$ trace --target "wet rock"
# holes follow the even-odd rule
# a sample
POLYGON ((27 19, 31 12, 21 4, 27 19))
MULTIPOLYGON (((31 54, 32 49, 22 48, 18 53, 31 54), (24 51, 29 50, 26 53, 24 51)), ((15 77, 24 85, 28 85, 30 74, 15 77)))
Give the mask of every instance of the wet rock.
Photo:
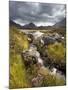
POLYGON ((32 81, 32 86, 35 87, 40 87, 42 84, 43 80, 43 76, 39 74, 38 75, 38 76, 33 78, 32 81))
POLYGON ((49 36, 45 37, 43 37, 42 40, 43 40, 45 45, 53 44, 56 40, 53 38, 49 36))
POLYGON ((54 38, 57 39, 61 38, 61 35, 57 34, 59 33, 56 33, 52 34, 53 39, 54 38))
POLYGON ((29 43, 32 43, 34 39, 34 38, 32 34, 28 34, 28 39, 29 43))
POLYGON ((52 68, 51 72, 50 73, 51 75, 55 75, 57 73, 57 69, 56 68, 52 68))
POLYGON ((37 31, 33 33, 34 39, 36 39, 42 37, 44 33, 40 32, 41 31, 37 31))

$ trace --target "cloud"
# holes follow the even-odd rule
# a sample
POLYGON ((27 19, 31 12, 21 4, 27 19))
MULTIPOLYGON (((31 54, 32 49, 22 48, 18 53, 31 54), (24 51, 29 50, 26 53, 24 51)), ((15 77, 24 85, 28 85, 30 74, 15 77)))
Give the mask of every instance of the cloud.
POLYGON ((66 13, 65 15, 66 10, 65 12, 66 9, 65 4, 53 4, 43 3, 39 3, 35 2, 37 3, 29 2, 24 2, 14 1, 10 1, 9 4, 9 11, 10 19, 12 19, 16 22, 22 25, 27 23, 32 22, 38 25, 43 25, 41 24, 46 25, 52 25, 61 20, 65 17, 66 13))

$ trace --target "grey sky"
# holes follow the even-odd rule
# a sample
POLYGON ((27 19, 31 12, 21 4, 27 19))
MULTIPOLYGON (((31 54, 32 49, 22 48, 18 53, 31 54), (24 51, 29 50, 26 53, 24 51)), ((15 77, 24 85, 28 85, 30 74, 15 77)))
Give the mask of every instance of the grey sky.
POLYGON ((10 1, 9 4, 9 11, 10 19, 14 20, 15 22, 21 24, 22 25, 32 22, 39 26, 40 25, 44 25, 42 26, 47 25, 45 26, 56 24, 54 23, 61 21, 65 16, 66 18, 65 14, 66 10, 65 12, 66 9, 64 4, 53 4, 43 3, 39 3, 35 2, 37 3, 29 2, 24 2, 14 1, 10 1))

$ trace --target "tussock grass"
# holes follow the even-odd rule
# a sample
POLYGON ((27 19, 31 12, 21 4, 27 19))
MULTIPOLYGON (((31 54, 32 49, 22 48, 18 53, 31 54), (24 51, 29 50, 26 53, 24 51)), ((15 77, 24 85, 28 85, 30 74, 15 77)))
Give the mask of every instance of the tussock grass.
POLYGON ((23 32, 22 34, 21 32, 16 29, 18 28, 12 27, 10 30, 10 62, 9 60, 10 64, 10 74, 9 72, 10 75, 9 80, 10 78, 9 83, 9 88, 19 88, 26 87, 30 87, 30 84, 28 80, 26 71, 24 63, 24 61, 21 56, 21 52, 26 49, 28 49, 29 45, 28 42, 26 34, 25 36, 23 32))
POLYGON ((48 56, 54 60, 54 62, 59 63, 65 63, 65 48, 62 43, 56 43, 58 42, 54 43, 56 44, 48 45, 48 56))

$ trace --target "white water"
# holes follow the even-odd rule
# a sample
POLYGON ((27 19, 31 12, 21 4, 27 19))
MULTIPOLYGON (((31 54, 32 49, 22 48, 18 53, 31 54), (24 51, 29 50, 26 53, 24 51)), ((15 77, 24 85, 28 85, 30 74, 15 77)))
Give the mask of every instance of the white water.
POLYGON ((41 57, 39 52, 37 50, 35 46, 33 46, 35 47, 31 46, 28 51, 28 54, 32 56, 35 56, 39 64, 43 65, 43 61, 41 57))
POLYGON ((53 68, 51 72, 50 70, 50 74, 52 75, 55 75, 57 73, 57 69, 55 68, 53 68))
POLYGON ((41 31, 37 31, 33 33, 34 38, 36 39, 42 36, 44 33, 40 32, 41 31))
POLYGON ((43 61, 39 56, 37 60, 38 62, 38 63, 42 65, 43 66, 44 66, 43 61))

